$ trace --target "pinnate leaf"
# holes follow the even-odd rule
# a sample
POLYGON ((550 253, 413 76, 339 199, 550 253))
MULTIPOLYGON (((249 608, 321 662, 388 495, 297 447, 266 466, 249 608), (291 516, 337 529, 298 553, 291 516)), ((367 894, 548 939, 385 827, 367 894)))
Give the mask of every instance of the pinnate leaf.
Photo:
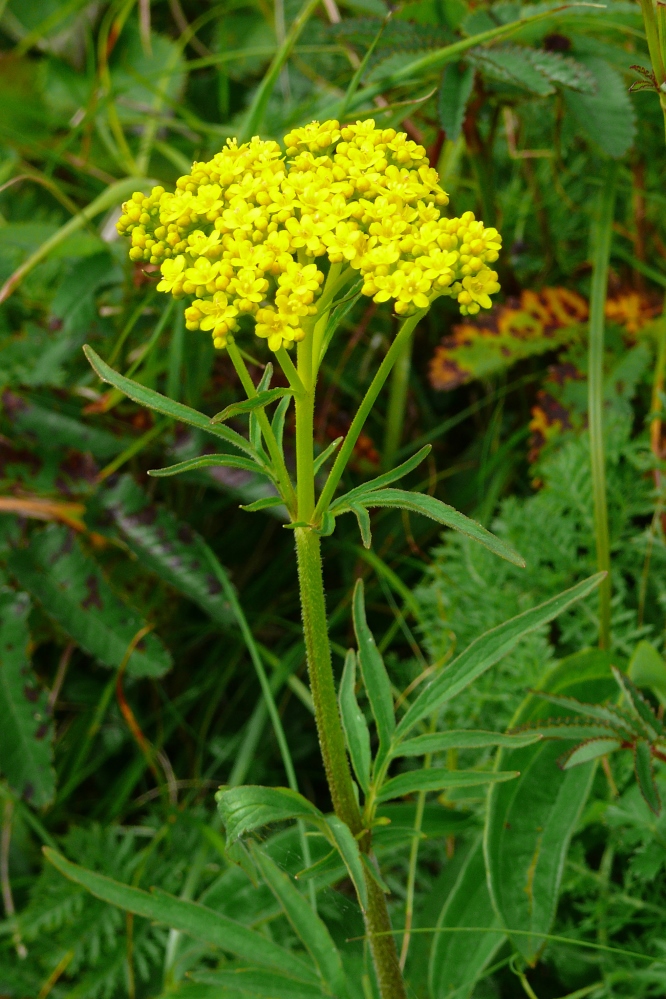
POLYGON ((637 740, 634 752, 634 769, 639 788, 644 799, 653 813, 659 816, 661 809, 661 802, 653 771, 652 757, 649 744, 646 740, 637 740))

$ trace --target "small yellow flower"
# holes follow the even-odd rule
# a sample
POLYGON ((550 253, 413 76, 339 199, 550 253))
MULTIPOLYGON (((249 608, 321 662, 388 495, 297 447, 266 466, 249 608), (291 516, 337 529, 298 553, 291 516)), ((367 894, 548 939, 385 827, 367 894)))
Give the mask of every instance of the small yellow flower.
POLYGON ((229 303, 225 292, 216 292, 211 300, 196 300, 193 306, 206 316, 200 323, 201 329, 206 331, 211 330, 220 330, 226 333, 231 326, 230 321, 234 321, 239 311, 229 303))
POLYGON ((177 285, 182 284, 184 278, 185 264, 185 258, 182 254, 174 258, 166 259, 161 265, 162 280, 157 284, 157 290, 161 292, 172 292, 177 285))

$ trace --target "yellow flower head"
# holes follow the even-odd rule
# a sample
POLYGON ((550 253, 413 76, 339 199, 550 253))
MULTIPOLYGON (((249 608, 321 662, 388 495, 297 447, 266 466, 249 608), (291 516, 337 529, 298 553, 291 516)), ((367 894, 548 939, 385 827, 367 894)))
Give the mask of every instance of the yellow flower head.
POLYGON ((424 148, 393 129, 379 129, 373 119, 342 125, 335 119, 294 129, 284 138, 286 156, 276 142, 256 138, 240 145, 232 139, 208 162, 194 162, 191 173, 178 179, 173 194, 156 186, 148 196, 137 192, 124 206, 117 230, 131 239, 130 259, 160 265, 158 291, 191 298, 185 314, 187 328, 210 331, 216 347, 224 347, 241 323, 254 323, 254 331, 274 351, 303 339, 313 328, 321 311, 328 309, 335 289, 360 278, 361 292, 379 302, 391 302, 398 316, 425 309, 440 295, 456 298, 463 316, 491 306, 490 296, 499 290, 496 272, 489 267, 498 259, 502 239, 495 228, 487 228, 469 212, 451 220, 441 214, 448 201, 424 148))

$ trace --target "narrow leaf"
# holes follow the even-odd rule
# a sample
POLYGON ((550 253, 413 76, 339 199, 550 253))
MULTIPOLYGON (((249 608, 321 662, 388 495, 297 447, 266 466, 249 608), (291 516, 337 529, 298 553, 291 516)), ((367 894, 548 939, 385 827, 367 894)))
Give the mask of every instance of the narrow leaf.
POLYGON ((562 770, 567 770, 599 758, 622 747, 622 740, 609 737, 601 737, 587 740, 564 755, 558 762, 562 770))
POLYGON ((279 496, 269 496, 267 497, 263 497, 249 504, 241 505, 240 508, 247 512, 258 512, 267 509, 275 508, 280 506, 284 506, 284 500, 279 496))
POLYGON ((356 503, 363 506, 404 509, 426 517, 455 530, 482 544, 495 554, 520 567, 525 567, 524 559, 510 546, 477 523, 436 498, 423 494, 402 490, 388 488, 376 490, 368 494, 354 497, 356 503))
POLYGON ((160 469, 149 470, 147 474, 153 477, 166 477, 196 470, 200 468, 217 467, 221 466, 267 475, 267 470, 256 462, 239 456, 215 454, 188 459, 179 463, 160 469))
POLYGON ((629 704, 638 718, 647 730, 649 737, 653 740, 659 736, 664 736, 664 726, 657 717, 650 704, 626 674, 622 672, 613 666, 612 671, 616 681, 620 687, 629 704))
POLYGON ((460 998, 469 996, 475 982, 506 939, 501 924, 492 906, 488 891, 482 842, 480 837, 470 850, 437 920, 438 933, 433 936, 429 970, 429 994, 440 999, 452 995, 460 998), (445 932, 449 928, 455 930, 469 927, 469 932, 445 932), (479 928, 479 932, 471 932, 474 927, 479 928), (496 933, 485 931, 496 928, 496 933))
POLYGON ((609 725, 616 730, 624 731, 628 737, 640 736, 644 734, 643 729, 634 719, 615 705, 610 703, 604 704, 595 704, 583 702, 576 698, 539 691, 534 691, 535 695, 543 700, 556 706, 578 714, 597 719, 601 722, 609 725))
POLYGON ((224 422, 232 417, 253 412, 256 410, 264 408, 271 403, 286 396, 293 396, 293 391, 289 388, 276 388, 258 392, 255 396, 237 403, 233 403, 217 414, 211 419, 211 423, 216 424, 224 422))
POLYGON ((353 650, 348 650, 339 689, 339 703, 342 722, 348 750, 355 775, 362 790, 367 795, 369 787, 371 760, 370 737, 366 720, 358 704, 355 693, 356 677, 356 656, 353 650))
POLYGON ((637 740, 634 752, 634 769, 638 785, 642 795, 652 812, 658 816, 661 811, 661 801, 654 776, 652 758, 649 743, 644 740, 637 740))
POLYGON ((366 619, 363 582, 360 578, 356 584, 353 596, 353 616, 354 628, 358 645, 358 658, 365 687, 376 724, 380 744, 376 763, 386 757, 395 725, 395 721, 390 681, 384 663, 366 619))
MULTIPOLYGON (((7 560, 10 571, 29 592, 40 602, 45 610, 79 646, 105 666, 115 668, 120 665, 134 636, 147 622, 113 592, 96 562, 85 553, 78 539, 70 529, 51 523, 43 531, 35 532, 27 548, 14 550, 7 560)), ((127 665, 127 674, 134 676, 161 677, 171 666, 170 654, 154 634, 146 634, 132 654, 127 665)))
POLYGON ((351 503, 349 508, 356 516, 363 545, 367 549, 371 548, 372 541, 371 524, 369 515, 367 509, 355 503, 351 503))
POLYGON ((317 981, 309 966, 295 955, 276 944, 266 937, 219 913, 195 902, 173 897, 163 892, 151 893, 114 880, 73 863, 52 849, 45 847, 44 852, 47 860, 67 878, 83 887, 96 897, 112 905, 185 933, 200 943, 211 944, 252 963, 290 974, 311 982, 317 981))
POLYGON ((252 855, 265 881, 281 905, 294 931, 307 949, 319 972, 323 985, 334 995, 344 995, 344 976, 340 956, 326 926, 293 884, 289 877, 281 871, 267 853, 253 846, 252 855))
MULTIPOLYGON (((519 749, 500 749, 496 766, 520 770, 521 776, 511 784, 499 784, 491 787, 488 800, 484 843, 489 888, 494 907, 505 927, 521 931, 511 939, 513 946, 533 966, 544 945, 543 934, 549 933, 556 914, 561 880, 569 844, 592 785, 595 767, 594 762, 563 772, 556 764, 562 748, 557 742, 544 739, 541 743, 519 749)), ((615 687, 609 668, 609 654, 599 650, 590 650, 563 659, 547 676, 544 687, 554 694, 571 694, 599 702, 612 695, 615 687)), ((522 705, 515 724, 549 725, 548 714, 554 710, 538 696, 530 695, 522 705)))
POLYGON ((423 462, 432 449, 432 445, 426 445, 405 462, 393 469, 351 490, 336 500, 331 507, 331 511, 336 511, 338 506, 347 508, 354 499, 384 487, 398 480, 408 474, 423 462))
POLYGON ((343 440, 343 437, 339 437, 332 441, 321 454, 318 455, 314 462, 314 473, 316 476, 328 459, 337 449, 343 440))
POLYGON ((219 790, 215 796, 226 831, 227 843, 229 845, 246 833, 270 823, 281 822, 296 818, 323 820, 323 814, 303 796, 288 788, 275 788, 250 785, 219 790))
POLYGON ((539 733, 545 739, 568 740, 574 741, 596 738, 605 738, 624 737, 625 733, 619 733, 610 725, 604 723, 592 724, 581 723, 574 719, 556 719, 542 724, 532 725, 522 730, 526 734, 530 732, 539 733))
POLYGON ((604 576, 603 572, 598 573, 546 602, 507 621, 478 638, 425 688, 408 710, 398 726, 397 737, 403 736, 422 718, 437 710, 510 652, 523 637, 543 626, 593 591, 604 576))
POLYGON ((532 744, 539 741, 542 737, 541 732, 529 731, 513 734, 503 734, 484 731, 464 730, 452 730, 452 731, 428 734, 422 735, 399 744, 391 753, 392 757, 420 756, 429 753, 442 752, 453 748, 458 749, 478 749, 496 746, 515 748, 532 744))
MULTIPOLYGON (((271 424, 272 429, 279 447, 281 451, 283 447, 283 438, 286 415, 288 411, 292 396, 286 396, 279 404, 276 408, 271 424)), ((315 472, 317 470, 315 461, 315 472)))
POLYGON ((259 999, 326 999, 326 995, 318 986, 298 980, 291 976, 280 975, 274 972, 245 967, 241 968, 192 972, 188 976, 193 982, 216 986, 216 991, 211 993, 211 999, 226 996, 235 999, 240 996, 259 999))
POLYGON ((442 768, 431 768, 407 772, 388 780, 381 788, 377 795, 377 802, 383 802, 419 791, 437 791, 450 788, 479 786, 512 780, 519 776, 519 771, 453 771, 442 768))
POLYGON ((0 771, 15 792, 37 807, 43 807, 52 801, 55 790, 55 775, 51 766, 53 730, 47 710, 47 696, 37 685, 28 656, 30 641, 28 618, 30 611, 30 601, 26 593, 5 592, 0 594, 0 715, 2 722, 0 729, 0 771))
POLYGON ((361 907, 365 913, 368 902, 367 889, 363 872, 363 866, 358 842, 347 825, 335 815, 326 817, 326 824, 331 832, 329 837, 342 859, 355 888, 361 907))
POLYGON ((83 349, 89 362, 101 380, 115 387, 125 395, 140 405, 161 413, 178 421, 198 428, 226 441, 256 459, 258 455, 246 439, 234 431, 226 427, 212 424, 210 418, 199 412, 164 396, 118 373, 99 357, 93 349, 86 344, 83 349))

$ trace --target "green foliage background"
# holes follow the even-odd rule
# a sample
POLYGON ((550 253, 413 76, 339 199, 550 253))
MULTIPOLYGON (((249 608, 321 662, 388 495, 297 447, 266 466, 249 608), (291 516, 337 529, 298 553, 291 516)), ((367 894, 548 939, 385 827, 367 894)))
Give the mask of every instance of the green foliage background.
MULTIPOLYGON (((244 129, 260 95, 268 100, 253 124, 262 135, 279 138, 289 127, 337 113, 358 64, 374 44, 347 113, 404 128, 428 149, 458 214, 470 209, 504 234, 500 276, 507 302, 524 290, 561 285, 588 297, 592 208, 609 156, 620 161, 609 295, 635 295, 645 319, 636 332, 625 319, 607 327, 605 421, 613 571, 613 663, 625 668, 640 641, 648 640, 663 669, 666 594, 659 456, 650 447, 649 418, 666 272, 663 122, 655 94, 628 92, 649 64, 638 4, 608 0, 606 7, 426 0, 398 6, 377 40, 388 9, 381 0, 329 1, 312 11, 272 89, 261 90, 284 33, 279 6, 259 0, 0 2, 0 282, 9 281, 0 310, 0 749, 4 921, 0 925, 0 994, 21 999, 99 999, 279 995, 274 991, 244 991, 208 975, 236 969, 223 950, 102 902, 43 860, 42 846, 137 889, 155 887, 229 916, 296 953, 299 939, 266 884, 254 887, 250 854, 226 849, 212 795, 220 784, 286 785, 283 765, 236 606, 242 607, 275 696, 302 792, 324 812, 329 809, 307 686, 292 541, 279 505, 252 515, 238 508, 271 495, 263 480, 241 468, 202 468, 174 479, 147 478, 146 471, 225 447, 198 428, 157 417, 101 384, 81 354, 83 343, 142 384, 211 415, 240 398, 234 368, 154 292, 155 277, 130 263, 113 227, 124 197, 154 179, 167 186, 244 129), (472 44, 453 61, 436 62, 443 47, 536 13, 547 15, 492 45, 472 44)), ((586 421, 584 327, 577 341, 505 364, 498 373, 441 393, 427 381, 432 351, 459 320, 451 303, 439 300, 416 332, 399 459, 432 441, 433 455, 408 478, 411 487, 437 496, 491 528, 526 557, 525 571, 418 516, 387 510, 373 514, 373 548, 364 550, 351 517, 325 543, 328 607, 338 677, 354 637, 350 603, 355 578, 364 579, 369 620, 396 693, 447 662, 479 635, 593 574, 596 564, 586 421), (567 414, 534 452, 529 419, 545 390, 567 414)), ((529 968, 499 930, 487 891, 480 840, 486 813, 485 790, 464 787, 427 798, 416 874, 415 927, 480 926, 493 934, 414 933, 406 966, 411 996, 490 998, 661 997, 666 989, 663 929, 666 896, 666 818, 652 815, 639 792, 629 756, 617 754, 608 773, 598 767, 572 829, 550 940, 538 943, 529 968), (447 968, 468 966, 472 977, 450 986, 447 968), (610 949, 576 947, 561 937, 610 949)), ((575 676, 579 653, 597 641, 596 603, 589 598, 531 636, 442 712, 438 727, 507 729, 526 698, 562 660, 575 676)), ((389 308, 361 302, 347 315, 326 358, 316 420, 320 450, 343 433, 395 331, 389 308)), ((340 950, 353 997, 376 995, 362 937, 363 922, 344 868, 329 865, 316 879, 319 913, 340 950)), ((375 840, 396 928, 403 926, 415 800, 387 806, 375 840)), ((348 475, 351 487, 376 473, 383 452, 387 398, 372 413, 348 475)), ((285 825, 258 835, 267 856, 292 875, 302 868, 297 830, 285 825)), ((440 766, 493 768, 494 749, 441 753, 440 766)), ((257 382, 266 361, 261 344, 248 343, 257 382)), ((300 11, 286 0, 283 15, 287 31, 300 11)), ((313 861, 325 857, 325 843, 312 838, 313 861)), ((286 452, 293 453, 293 426, 286 419, 286 452)), ((658 684, 647 695, 660 706, 658 684)))

